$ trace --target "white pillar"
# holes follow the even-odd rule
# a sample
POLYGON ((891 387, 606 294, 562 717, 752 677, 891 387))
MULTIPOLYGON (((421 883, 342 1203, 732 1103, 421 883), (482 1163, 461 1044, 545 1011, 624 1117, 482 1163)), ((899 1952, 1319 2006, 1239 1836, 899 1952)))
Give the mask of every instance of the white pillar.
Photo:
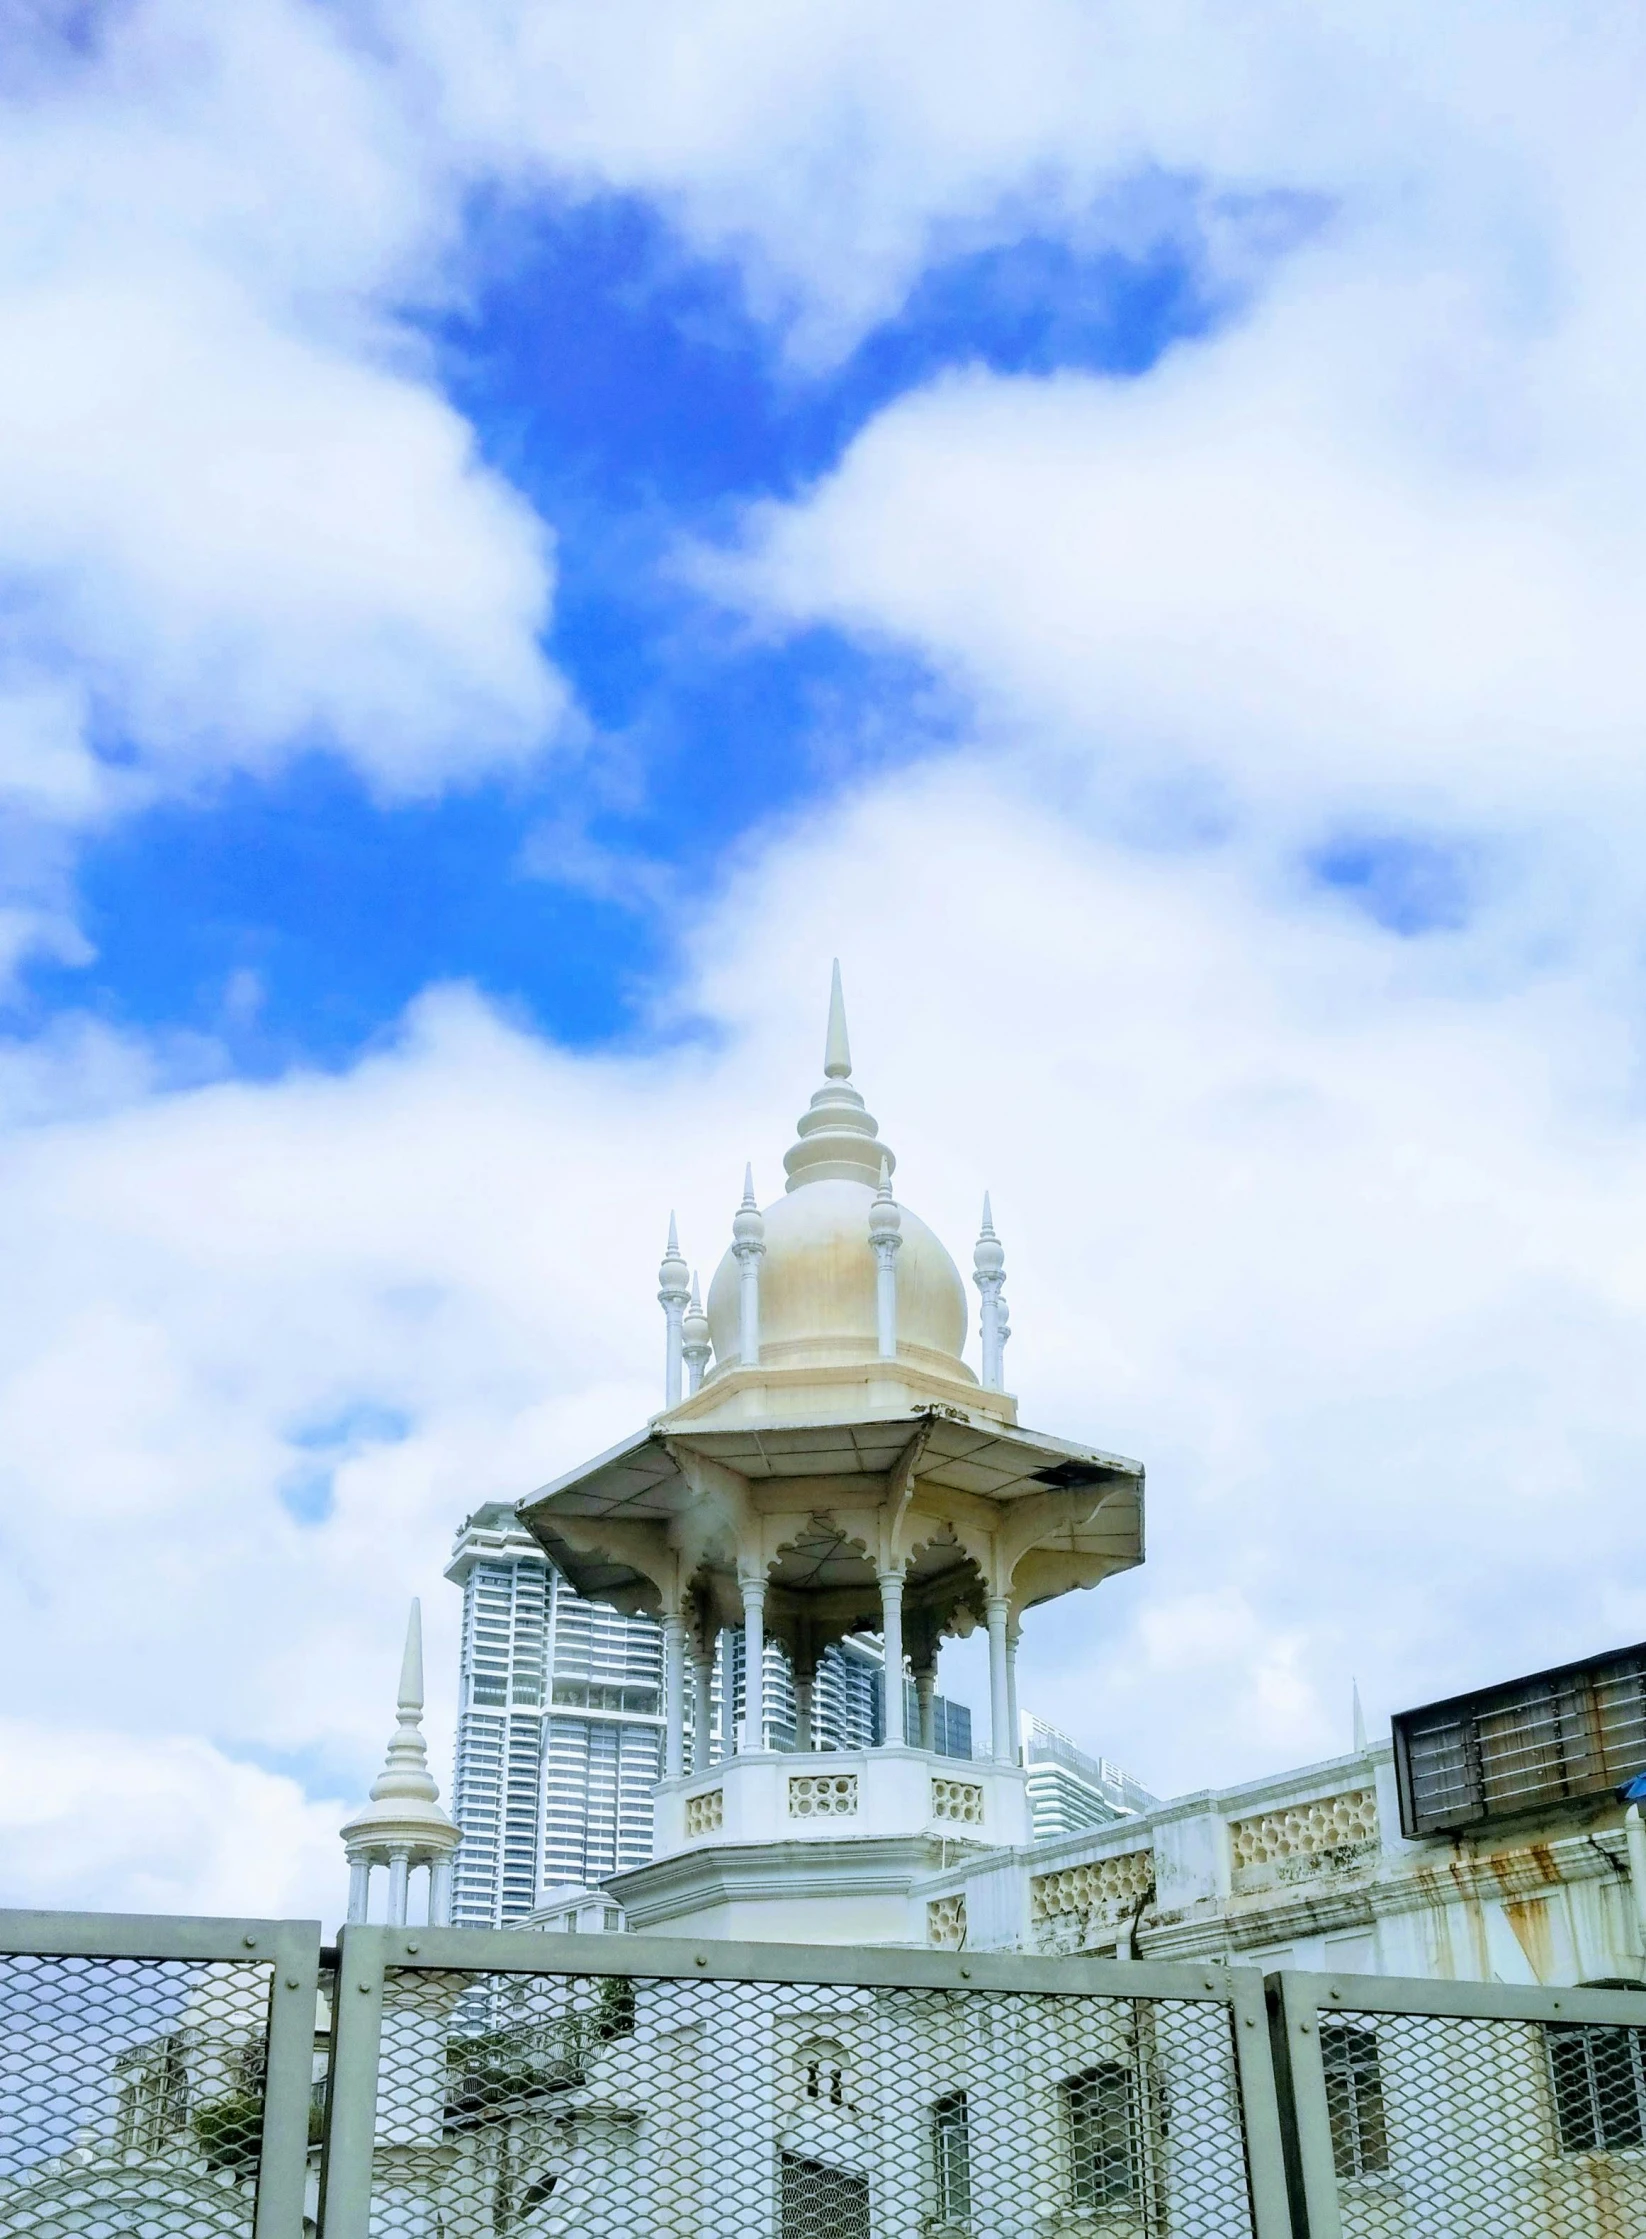
POLYGON ((1020 1627, 1011 1624, 1008 1629, 1006 1646, 1008 1709, 1010 1740, 1010 1761, 1015 1763, 1021 1762, 1021 1734, 1017 1693, 1017 1654, 1020 1637, 1020 1627))
POLYGON ((902 1632, 903 1571, 899 1570, 882 1571, 879 1576, 884 1654, 884 1747, 901 1747, 905 1740, 905 1707, 902 1632))
POLYGON ((1641 1933, 1643 1962, 1646 1963, 1646 1830, 1638 1804, 1631 1803, 1625 1815, 1625 1831, 1634 1906, 1641 1933))
POLYGON ((749 1367, 759 1364, 759 1263, 765 1252, 763 1217, 755 1201, 751 1167, 746 1168, 744 1198, 733 1220, 733 1253, 739 1263, 740 1366, 749 1367))
POLYGON ((877 1324, 879 1356, 884 1359, 897 1358, 897 1303, 896 1260, 900 1245, 901 1214, 891 1194, 889 1159, 882 1157, 880 1184, 869 1214, 870 1241, 877 1263, 877 1324))
POLYGON ((935 1716, 936 1670, 934 1665, 916 1668, 915 1675, 919 1728, 919 1748, 928 1753, 933 1753, 936 1747, 935 1716))
POLYGON ((741 1582, 744 1613, 744 1748, 746 1752, 758 1752, 764 1748, 764 1604, 767 1583, 764 1578, 744 1577, 741 1582))
POLYGON ((662 1621, 664 1672, 664 1710, 665 1716, 664 1779, 673 1780, 681 1779, 683 1770, 684 1712, 683 1662, 684 1658, 684 1622, 678 1610, 664 1613, 662 1621))
POLYGON ((371 1866, 368 1859, 358 1858, 351 1861, 347 1918, 350 1923, 364 1923, 368 1920, 371 1866))
POLYGON ((1002 1389, 1002 1365, 999 1332, 1000 1295, 1004 1281, 1004 1252, 993 1227, 990 1201, 987 1192, 984 1199, 981 1231, 974 1249, 974 1281, 980 1292, 981 1381, 985 1389, 1002 1389))
POLYGON ((692 1769, 696 1774, 707 1770, 712 1762, 712 1738, 711 1729, 714 1653, 712 1645, 705 1654, 700 1648, 694 1648, 693 1663, 693 1756, 692 1769))
POLYGON ((451 1910, 453 1859, 449 1855, 433 1860, 430 1867, 429 1918, 430 1925, 442 1926, 450 1924, 451 1910))
POLYGON ((989 1642, 991 1719, 991 1756, 996 1762, 1009 1763, 1013 1754, 1011 1743, 1007 1638, 1009 1599, 1004 1595, 990 1594, 987 1601, 987 1618, 989 1642))
POLYGON ((690 1298, 687 1266, 679 1251, 675 1216, 671 1212, 667 1248, 659 1270, 658 1299, 664 1310, 666 1321, 666 1406, 672 1408, 679 1404, 682 1394, 683 1317, 690 1298))
POLYGON ((794 1679, 794 1691, 796 1707, 796 1747, 799 1751, 810 1752, 815 1748, 813 1699, 814 1695, 814 1675, 810 1672, 803 1674, 797 1670, 794 1679))
POLYGON ((409 1872, 409 1858, 406 1850, 397 1850, 391 1853, 387 1922, 392 1925, 406 1925, 409 1872))

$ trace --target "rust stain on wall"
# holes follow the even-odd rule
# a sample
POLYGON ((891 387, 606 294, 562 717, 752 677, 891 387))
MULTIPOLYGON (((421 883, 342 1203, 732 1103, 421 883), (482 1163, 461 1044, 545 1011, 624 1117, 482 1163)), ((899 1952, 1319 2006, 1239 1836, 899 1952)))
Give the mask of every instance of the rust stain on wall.
POLYGON ((1547 1982, 1553 1971, 1552 1933, 1547 1899, 1524 1900, 1506 1899, 1503 1905, 1504 1915, 1531 1968, 1535 1980, 1540 1983, 1547 1982))

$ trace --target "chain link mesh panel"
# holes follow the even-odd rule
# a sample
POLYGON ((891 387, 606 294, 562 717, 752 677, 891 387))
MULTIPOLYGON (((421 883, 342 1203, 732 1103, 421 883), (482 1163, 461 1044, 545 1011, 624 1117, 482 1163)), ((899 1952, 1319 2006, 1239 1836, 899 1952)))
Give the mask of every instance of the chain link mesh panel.
POLYGON ((0 2233, 11 2239, 247 2239, 253 2228, 262 2129, 272 1967, 268 1963, 0 1955, 0 2233))
POLYGON ((378 2239, 894 2239, 1146 2239, 1247 2239, 1253 2228, 1230 2014, 1222 2003, 1062 1994, 530 1974, 482 1977, 432 1970, 390 1969, 385 1987, 373 2150, 371 2232, 378 2239))
POLYGON ((1453 2016, 1347 2012, 1320 2014, 1319 2041, 1344 2239, 1646 2239, 1646 2028, 1453 2016))

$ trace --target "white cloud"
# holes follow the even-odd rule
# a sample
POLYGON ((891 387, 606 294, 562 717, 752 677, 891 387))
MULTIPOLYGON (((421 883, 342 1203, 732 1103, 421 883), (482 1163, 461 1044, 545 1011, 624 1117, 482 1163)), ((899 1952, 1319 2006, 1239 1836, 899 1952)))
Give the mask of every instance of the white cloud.
POLYGON ((41 830, 83 824, 237 767, 266 772, 317 744, 340 751, 385 796, 419 792, 540 751, 565 714, 565 692, 539 646, 552 591, 551 535, 517 494, 480 460, 472 430, 439 393, 425 351, 399 313, 447 291, 456 181, 339 18, 293 0, 259 0, 206 21, 179 0, 147 0, 101 18, 89 43, 71 53, 44 34, 3 118, 0 182, 10 221, 0 263, 0 781, 41 830))
POLYGON ((338 1914, 335 1865, 337 1806, 307 1799, 296 1781, 236 1762, 192 1736, 143 1738, 112 1729, 58 1729, 0 1719, 0 1901, 15 1906, 74 1910, 107 1903, 111 1884, 131 1911, 250 1917, 318 1917, 334 1925, 338 1914))
MULTIPOLYGON (((882 783, 826 820, 770 846, 694 935, 695 974, 682 996, 718 1033, 643 1056, 565 1056, 452 990, 419 1006, 401 1041, 337 1077, 170 1089, 67 1051, 0 1155, 0 1254, 32 1275, 0 1315, 0 1453, 5 1456, 0 1686, 29 1725, 123 1729, 143 1741, 191 1733, 229 1759, 308 1763, 320 1792, 358 1796, 382 1751, 406 1596, 426 1601, 435 1765, 448 1763, 457 1595, 437 1581, 453 1527, 479 1500, 526 1492, 636 1425, 660 1396, 655 1267, 670 1205, 705 1275, 724 1241, 745 1156, 768 1193, 816 1071, 827 956, 843 953, 860 1082, 900 1157, 899 1186, 966 1265, 982 1186, 993 1188, 1014 1300, 1011 1371, 1027 1420, 1143 1458, 1151 1469, 1150 1560, 1141 1573, 1037 1614, 1025 1633, 1024 1696, 1162 1789, 1259 1772, 1339 1745, 1354 1672, 1373 1711, 1611 1643, 1644 1593, 1634 1512, 1646 1427, 1635 1362, 1646 1326, 1646 1145, 1629 1083, 1627 1027, 1571 972, 1486 991, 1348 915, 1280 906, 1217 858, 1140 855, 1016 798, 976 763, 882 783), (279 1492, 332 1472, 330 1516, 300 1523, 279 1492)), ((116 1845, 98 1866, 100 1902, 128 1902, 138 1869, 116 1845)), ((64 1854, 91 1888, 78 1833, 64 1854)))

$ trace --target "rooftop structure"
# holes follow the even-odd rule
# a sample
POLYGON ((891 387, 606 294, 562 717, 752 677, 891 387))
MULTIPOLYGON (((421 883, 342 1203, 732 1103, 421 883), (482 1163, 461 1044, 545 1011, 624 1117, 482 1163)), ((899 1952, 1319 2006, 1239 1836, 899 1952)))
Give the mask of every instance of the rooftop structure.
POLYGON ((902 1936, 908 1882, 956 1842, 1021 1844, 1029 1830, 1014 1697, 1015 1646, 1024 1614, 1041 1602, 1100 1581, 1142 1560, 1142 1469, 1135 1463, 1022 1426, 1003 1382, 1005 1257, 988 1202, 972 1261, 981 1304, 979 1369, 964 1359, 968 1314, 960 1273, 937 1236, 891 1193, 896 1163, 855 1085, 837 966, 825 1039, 824 1074, 785 1157, 786 1193, 762 1208, 747 1168, 727 1250, 700 1305, 672 1221, 658 1289, 665 1316, 665 1409, 639 1431, 523 1504, 520 1520, 585 1598, 659 1619, 664 1651, 664 1760, 653 1863, 614 1882, 634 1925, 841 1941, 902 1936), (880 1637, 888 1679, 910 1667, 916 1712, 910 1728, 904 1687, 887 1683, 880 1743, 851 1753, 818 1749, 815 1696, 819 1661, 831 1646, 861 1633, 880 1637), (982 1625, 990 1643, 990 1745, 960 1779, 937 1750, 933 1706, 940 1643, 982 1625), (716 1761, 706 1707, 722 1635, 736 1628, 744 1640, 744 1707, 732 1754, 716 1761), (768 1640, 777 1642, 793 1679, 797 1749, 769 1749, 763 1688, 768 1640))
POLYGON ((373 1870, 381 1867, 388 1871, 387 1920, 403 1924, 409 1919, 410 1877, 414 1871, 427 1870, 425 1921, 439 1924, 450 1920, 451 1860, 460 1840, 459 1830, 438 1804, 438 1787, 428 1770, 426 1745, 421 1729, 424 1696, 420 1602, 411 1602, 397 1701, 398 1724, 387 1750, 384 1768, 370 1789, 370 1801, 341 1831, 350 1868, 349 1920, 368 1920, 373 1870))

